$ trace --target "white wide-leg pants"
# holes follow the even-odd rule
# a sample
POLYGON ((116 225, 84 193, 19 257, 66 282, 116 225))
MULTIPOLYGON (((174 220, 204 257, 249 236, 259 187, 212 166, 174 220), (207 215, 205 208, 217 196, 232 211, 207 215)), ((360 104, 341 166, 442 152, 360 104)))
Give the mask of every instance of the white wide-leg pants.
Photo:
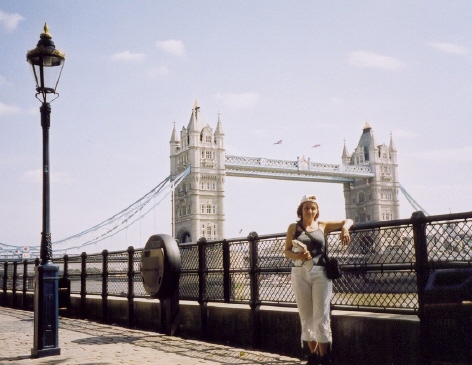
POLYGON ((332 338, 330 320, 330 302, 332 294, 332 281, 327 279, 323 271, 323 267, 314 265, 311 271, 307 271, 302 267, 293 267, 291 273, 292 286, 294 291, 302 327, 301 341, 314 341, 322 343, 332 342, 332 338))

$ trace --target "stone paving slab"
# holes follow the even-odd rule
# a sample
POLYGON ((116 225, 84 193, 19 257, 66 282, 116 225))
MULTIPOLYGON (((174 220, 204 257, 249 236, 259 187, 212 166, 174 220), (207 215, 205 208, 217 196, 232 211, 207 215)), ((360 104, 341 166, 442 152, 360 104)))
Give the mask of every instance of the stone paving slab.
POLYGON ((300 359, 274 354, 225 346, 171 336, 167 336, 154 332, 135 330, 83 320, 60 317, 59 322, 59 346, 61 350, 61 355, 38 358, 31 358, 31 351, 34 341, 34 327, 33 312, 19 310, 4 307, 0 307, 0 364, 45 364, 60 365, 75 364, 90 365, 121 364, 135 364, 190 365, 241 364, 248 365, 255 364, 302 365, 300 359))

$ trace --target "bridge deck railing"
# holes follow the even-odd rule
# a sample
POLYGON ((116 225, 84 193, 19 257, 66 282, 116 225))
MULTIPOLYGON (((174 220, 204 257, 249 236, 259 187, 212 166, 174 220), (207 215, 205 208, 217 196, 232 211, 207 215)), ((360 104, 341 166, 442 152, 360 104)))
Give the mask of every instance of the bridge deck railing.
POLYGON ((249 157, 226 155, 225 163, 227 167, 235 168, 240 167, 267 168, 275 169, 302 170, 300 169, 311 171, 311 170, 321 172, 341 172, 350 173, 367 174, 369 177, 372 173, 372 168, 369 164, 364 166, 360 165, 350 166, 352 165, 343 165, 320 163, 312 162, 309 157, 308 161, 303 162, 299 159, 296 161, 280 160, 256 157, 249 157))
MULTIPOLYGON (((344 273, 342 277, 334 282, 334 294, 331 302, 334 309, 418 314, 422 309, 422 294, 431 271, 442 268, 472 267, 472 212, 424 217, 423 212, 415 212, 410 219, 356 224, 351 231, 351 243, 346 247, 340 243, 338 231, 327 236, 329 255, 338 258, 344 273)), ((295 307, 295 300, 290 282, 291 261, 283 256, 285 233, 262 235, 252 232, 248 237, 210 241, 203 238, 194 243, 180 245, 182 268, 179 287, 179 298, 204 304, 210 302, 249 304, 253 308, 263 305, 286 307, 295 307)), ((85 318, 86 295, 98 295, 105 299, 109 296, 127 297, 130 318, 133 318, 133 298, 147 297, 142 283, 140 271, 140 259, 142 250, 129 247, 127 251, 111 252, 106 250, 96 254, 83 253, 79 256, 65 256, 53 261, 59 268, 60 277, 69 278, 71 285, 71 293, 81 295, 81 314, 85 318)), ((34 267, 40 263, 38 259, 12 262, 5 261, 0 266, 0 295, 6 295, 8 291, 27 293, 33 291, 34 267)), ((102 300, 102 305, 107 306, 107 300, 102 300)))

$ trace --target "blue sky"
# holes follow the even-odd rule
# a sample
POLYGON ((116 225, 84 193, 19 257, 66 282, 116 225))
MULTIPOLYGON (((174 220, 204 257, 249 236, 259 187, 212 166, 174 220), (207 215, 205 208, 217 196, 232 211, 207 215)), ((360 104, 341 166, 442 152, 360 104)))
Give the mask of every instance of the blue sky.
MULTIPOLYGON (((391 132, 398 152, 400 182, 430 215, 472 210, 472 144, 470 140, 472 113, 472 3, 465 1, 90 1, 24 1, 0 1, 0 242, 13 245, 39 245, 41 226, 41 135, 39 103, 34 97, 34 82, 25 57, 27 51, 35 47, 46 21, 56 45, 67 57, 58 90, 61 96, 52 103, 50 142, 51 176, 51 227, 53 242, 89 228, 115 214, 148 192, 169 174, 169 142, 174 120, 179 131, 188 121, 195 98, 207 123, 214 129, 219 112, 226 136, 227 154, 293 160, 304 155, 317 162, 340 163, 344 140, 350 153, 356 146, 366 120, 372 126, 377 142, 388 144, 391 132)), ((296 206, 301 196, 310 192, 320 197, 322 219, 344 218, 344 201, 341 184, 291 182, 254 179, 226 178, 226 237, 238 237, 254 230, 261 234, 283 232, 294 219, 296 206)), ((170 233, 170 201, 165 199, 150 217, 111 242, 89 247, 89 251, 124 249, 129 246, 141 247, 152 233, 170 233)), ((400 214, 406 219, 414 210, 403 197, 400 214)))

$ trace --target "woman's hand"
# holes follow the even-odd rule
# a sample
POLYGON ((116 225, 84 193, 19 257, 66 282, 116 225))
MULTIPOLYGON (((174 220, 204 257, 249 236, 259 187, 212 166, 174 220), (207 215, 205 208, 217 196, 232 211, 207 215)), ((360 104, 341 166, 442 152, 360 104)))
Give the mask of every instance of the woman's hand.
POLYGON ((343 227, 340 234, 340 238, 343 245, 348 245, 350 241, 350 237, 349 230, 347 228, 343 227))
POLYGON ((303 261, 308 261, 312 259, 312 257, 309 251, 304 251, 298 254, 300 257, 299 259, 303 261))

